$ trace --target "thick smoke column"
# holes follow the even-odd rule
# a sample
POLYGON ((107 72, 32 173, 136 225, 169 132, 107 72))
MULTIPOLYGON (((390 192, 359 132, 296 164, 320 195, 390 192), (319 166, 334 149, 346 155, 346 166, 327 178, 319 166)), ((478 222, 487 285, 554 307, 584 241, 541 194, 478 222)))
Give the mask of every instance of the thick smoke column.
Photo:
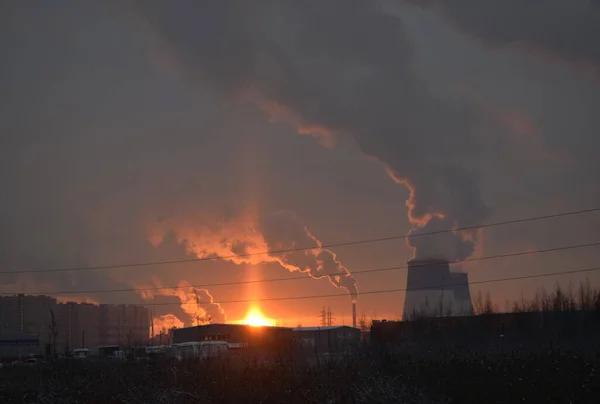
POLYGON ((599 44, 600 32, 600 2, 596 0, 524 0, 405 0, 411 3, 425 7, 430 7, 440 11, 454 26, 464 33, 473 37, 491 47, 516 46, 528 51, 536 51, 588 69, 600 77, 600 48, 599 44))
POLYGON ((286 211, 273 214, 260 215, 254 214, 241 214, 226 221, 208 223, 205 221, 197 225, 187 217, 183 220, 166 220, 160 223, 151 236, 155 243, 160 243, 160 238, 172 231, 176 232, 179 242, 187 246, 190 252, 201 258, 222 257, 236 264, 256 264, 271 262, 277 263, 292 272, 297 271, 305 273, 314 278, 327 277, 334 286, 347 290, 354 300, 358 295, 356 280, 337 258, 335 253, 322 247, 321 241, 312 234, 307 227, 293 212, 286 211), (300 251, 281 252, 281 250, 298 250, 300 251))
MULTIPOLYGON (((145 300, 149 300, 158 295, 178 297, 181 303, 181 309, 189 316, 193 325, 213 323, 226 323, 226 316, 224 311, 219 304, 214 302, 213 296, 205 289, 198 289, 191 286, 188 282, 180 281, 178 287, 173 289, 168 288, 164 289, 150 290, 144 290, 144 287, 140 287, 140 293, 145 300)), ((175 315, 168 314, 166 320, 175 318, 180 321, 175 315)), ((162 320, 161 317, 155 317, 154 322, 156 324, 162 320)), ((162 287, 162 285, 154 283, 156 287, 162 287)))
MULTIPOLYGON (((475 170, 464 164, 479 153, 481 145, 475 131, 478 119, 473 111, 459 100, 444 99, 441 89, 429 90, 414 72, 412 50, 400 19, 384 12, 376 2, 333 0, 310 3, 288 0, 262 0, 264 1, 191 2, 179 3, 177 8, 161 1, 144 1, 137 3, 137 9, 169 47, 169 51, 181 64, 186 77, 207 80, 228 96, 254 101, 270 116, 294 125, 299 133, 315 135, 329 140, 339 136, 350 136, 364 153, 379 160, 394 179, 410 188, 409 219, 421 231, 447 227, 464 227, 484 221, 489 213, 481 198, 475 170)), ((415 239, 410 244, 417 248, 417 257, 442 254, 448 259, 464 258, 473 251, 476 234, 445 234, 439 241, 431 237, 415 239), (432 245, 447 244, 443 251, 428 250, 432 245)))

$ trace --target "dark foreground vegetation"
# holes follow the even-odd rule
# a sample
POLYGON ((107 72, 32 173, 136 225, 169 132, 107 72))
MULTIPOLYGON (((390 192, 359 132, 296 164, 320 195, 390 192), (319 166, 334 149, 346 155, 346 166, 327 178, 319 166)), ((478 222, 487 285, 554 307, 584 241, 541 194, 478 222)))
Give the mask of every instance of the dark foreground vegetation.
POLYGON ((462 357, 395 357, 363 353, 343 360, 299 363, 295 361, 276 359, 267 362, 263 361, 222 359, 199 363, 123 363, 67 362, 28 368, 8 368, 1 370, 0 402, 5 403, 257 403, 530 403, 597 403, 600 382, 598 374, 599 356, 591 354, 585 356, 559 351, 551 351, 544 354, 528 355, 507 355, 492 358, 462 357))

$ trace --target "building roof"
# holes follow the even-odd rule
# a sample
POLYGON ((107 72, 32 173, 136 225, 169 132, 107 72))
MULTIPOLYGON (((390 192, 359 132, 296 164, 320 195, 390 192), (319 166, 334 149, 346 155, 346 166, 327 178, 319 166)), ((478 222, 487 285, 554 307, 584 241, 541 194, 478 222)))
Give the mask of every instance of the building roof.
POLYGON ((446 259, 440 258, 425 258, 423 259, 412 259, 407 261, 407 264, 412 266, 413 265, 437 264, 447 264, 451 263, 446 259))
POLYGON ((341 325, 343 326, 332 326, 312 327, 299 327, 293 328, 293 331, 326 331, 335 329, 346 328, 352 328, 354 327, 347 326, 341 325))
POLYGON ((279 330, 283 330, 290 329, 289 327, 271 326, 252 326, 247 324, 229 323, 212 323, 208 324, 204 324, 193 326, 178 328, 173 328, 173 331, 177 332, 182 330, 197 329, 204 329, 217 328, 217 329, 225 327, 233 328, 246 329, 260 329, 279 330))

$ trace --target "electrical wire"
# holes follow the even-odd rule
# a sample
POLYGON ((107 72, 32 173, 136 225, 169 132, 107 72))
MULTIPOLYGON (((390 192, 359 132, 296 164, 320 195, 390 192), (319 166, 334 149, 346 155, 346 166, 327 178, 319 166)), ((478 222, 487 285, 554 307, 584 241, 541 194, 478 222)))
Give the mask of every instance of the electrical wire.
MULTIPOLYGON (((279 278, 271 278, 255 280, 200 284, 181 286, 167 286, 139 288, 101 289, 61 291, 50 291, 30 292, 30 294, 42 294, 47 293, 59 295, 92 294, 128 292, 138 292, 162 290, 192 289, 200 289, 213 287, 243 285, 257 283, 315 279, 314 277, 302 276, 279 278)), ((449 264, 454 264, 496 259, 537 254, 600 246, 600 242, 581 244, 534 250, 516 252, 451 261, 449 264)), ((353 271, 348 274, 351 275, 390 271, 394 270, 407 269, 408 265, 397 266, 353 271)), ((335 273, 323 274, 316 279, 326 278, 332 276, 345 276, 345 273, 335 273)), ((417 267, 430 265, 427 263, 414 263, 410 267, 417 267)), ((5 292, 0 295, 10 295, 5 292)))
MULTIPOLYGON (((194 304, 192 305, 204 304, 202 305, 219 304, 230 304, 253 303, 273 301, 300 300, 326 298, 345 297, 349 297, 348 293, 339 293, 337 294, 307 295, 303 296, 293 296, 243 300, 227 300, 207 302, 197 302, 197 301, 185 303, 170 302, 150 303, 144 303, 139 305, 148 306, 166 306, 175 305, 180 306, 194 304)), ((539 278, 560 275, 600 271, 600 267, 589 268, 574 270, 542 274, 531 275, 501 278, 478 281, 469 282, 468 285, 491 283, 518 280, 539 278)), ((458 283, 454 284, 447 284, 418 288, 405 288, 378 290, 364 292, 360 292, 359 295, 368 295, 400 292, 420 290, 425 290, 445 288, 456 286, 464 286, 466 283, 458 283)))
POLYGON ((189 259, 174 260, 120 264, 116 264, 100 266, 75 267, 67 268, 33 269, 10 271, 0 271, 0 275, 35 273, 47 273, 112 269, 138 267, 142 267, 207 261, 224 260, 236 258, 243 258, 264 255, 276 255, 294 252, 300 252, 340 247, 389 241, 403 239, 409 239, 440 234, 473 230, 528 222, 552 219, 557 218, 585 214, 600 211, 600 207, 595 208, 564 212, 553 214, 495 222, 485 224, 413 234, 376 238, 329 244, 313 247, 296 248, 241 254, 235 254, 226 256, 193 258, 189 259))

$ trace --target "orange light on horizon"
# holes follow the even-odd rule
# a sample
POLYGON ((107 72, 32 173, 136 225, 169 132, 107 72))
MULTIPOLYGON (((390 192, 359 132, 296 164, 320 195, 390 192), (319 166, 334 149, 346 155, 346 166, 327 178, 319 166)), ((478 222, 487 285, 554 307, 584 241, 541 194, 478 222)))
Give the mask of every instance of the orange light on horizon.
POLYGON ((266 317, 257 306, 252 306, 248 312, 245 318, 238 323, 249 325, 253 327, 270 326, 275 326, 277 320, 266 317))

